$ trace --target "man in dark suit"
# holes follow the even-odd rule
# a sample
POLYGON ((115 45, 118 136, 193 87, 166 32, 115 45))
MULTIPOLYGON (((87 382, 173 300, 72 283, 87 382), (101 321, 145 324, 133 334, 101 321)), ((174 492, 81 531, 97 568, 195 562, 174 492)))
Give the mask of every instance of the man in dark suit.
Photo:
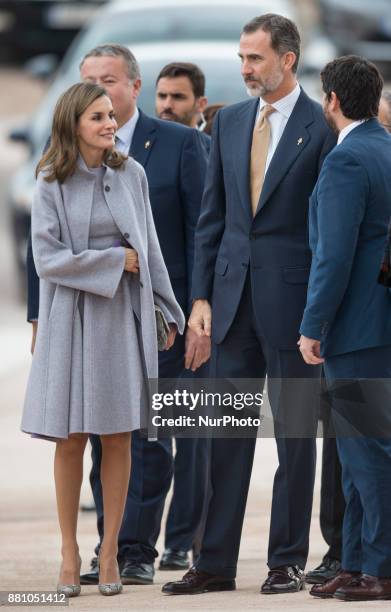
MULTIPOLYGON (((329 548, 320 565, 306 573, 306 582, 317 584, 322 583, 335 576, 340 569, 342 552, 342 528, 345 506, 345 502, 342 490, 341 469, 335 437, 335 433, 330 411, 330 401, 326 400, 323 404, 321 411, 324 429, 322 464, 321 499, 320 504, 320 525, 323 536, 329 548)), ((391 92, 383 90, 379 106, 378 119, 380 123, 391 134, 391 92)))
MULTIPOLYGON (((167 516, 165 534, 165 548, 160 560, 159 569, 168 571, 188 569, 188 551, 193 545, 193 552, 197 554, 203 527, 203 522, 198 515, 195 520, 191 507, 194 503, 194 496, 200 494, 192 479, 188 477, 190 466, 198 465, 198 469, 202 468, 206 442, 204 439, 194 443, 193 439, 176 437, 175 442, 176 450, 174 462, 173 485, 172 496, 167 516), (202 454, 199 462, 195 455, 196 451, 202 454), (195 532, 197 521, 199 526, 195 532)), ((181 62, 173 62, 163 67, 156 80, 156 96, 155 100, 156 114, 161 120, 174 121, 199 130, 203 123, 203 113, 208 101, 205 95, 205 76, 199 67, 193 63, 181 62)), ((208 154, 210 149, 210 137, 200 130, 200 137, 208 154)), ((203 377, 207 375, 206 367, 202 367, 197 370, 197 375, 203 377)), ((188 361, 192 355, 187 355, 188 361)), ((195 507, 199 509, 199 502, 195 507)), ((189 368, 187 360, 185 364, 189 368)))
POLYGON ((324 94, 324 109, 327 120, 339 135, 337 145, 325 162, 311 200, 309 221, 312 261, 307 301, 301 326, 300 350, 306 363, 315 365, 324 362, 326 381, 331 395, 346 506, 343 529, 342 570, 333 580, 312 588, 311 594, 320 597, 334 597, 345 600, 372 600, 391 599, 391 291, 377 282, 387 238, 387 230, 391 213, 391 138, 376 120, 383 82, 377 68, 365 59, 355 56, 346 56, 329 63, 321 73, 324 94))
MULTIPOLYGON (((116 145, 118 149, 131 155, 144 166, 148 180, 152 210, 161 248, 176 298, 186 314, 190 308, 190 287, 194 253, 194 233, 199 213, 206 169, 206 150, 198 132, 178 124, 149 117, 137 108, 136 104, 141 85, 139 68, 136 60, 127 48, 117 45, 103 45, 88 52, 79 67, 83 81, 98 83, 106 89, 112 100, 118 126, 116 145)), ((152 584, 154 572, 155 546, 159 532, 165 499, 171 483, 173 471, 172 443, 169 438, 150 443, 136 432, 132 436, 132 465, 129 491, 119 541, 119 558, 122 582, 126 584, 152 584)), ((205 440, 187 440, 187 468, 182 491, 187 507, 187 548, 191 548, 192 541, 202 515, 207 479, 207 452, 205 440)), ((183 372, 185 363, 188 369, 195 370, 208 359, 210 350, 209 341, 201 341, 191 329, 184 337, 178 336, 171 351, 159 353, 159 377, 175 379, 183 372)), ((93 466, 91 481, 98 518, 98 529, 101 541, 103 536, 103 504, 100 480, 101 449, 99 437, 91 436, 93 452, 93 466)), ((29 297, 28 320, 37 319, 39 285, 30 248, 28 259, 29 297)), ((93 558, 91 571, 82 576, 82 583, 93 584, 98 582, 97 560, 93 558)))
MULTIPOLYGON (((311 100, 299 86, 295 76, 300 54, 300 36, 294 23, 278 15, 268 14, 253 19, 243 28, 239 51, 244 79, 249 92, 255 99, 222 109, 215 118, 210 158, 201 213, 196 235, 196 250, 192 291, 194 303, 189 325, 201 335, 212 336, 211 377, 269 379, 269 395, 275 422, 279 464, 274 483, 268 559, 270 572, 262 587, 262 593, 286 593, 301 590, 304 582, 303 570, 307 559, 315 467, 315 430, 319 403, 314 388, 318 389, 320 372, 301 364, 297 346, 311 259, 307 238, 308 198, 315 184, 324 157, 335 142, 325 122, 320 105, 311 100), (290 420, 288 434, 281 425, 285 419, 290 420), (306 435, 302 427, 308 425, 306 435)), ((241 532, 254 453, 256 432, 252 437, 212 439, 211 462, 212 491, 199 561, 180 581, 166 584, 162 592, 174 594, 236 589, 235 579, 241 532)))

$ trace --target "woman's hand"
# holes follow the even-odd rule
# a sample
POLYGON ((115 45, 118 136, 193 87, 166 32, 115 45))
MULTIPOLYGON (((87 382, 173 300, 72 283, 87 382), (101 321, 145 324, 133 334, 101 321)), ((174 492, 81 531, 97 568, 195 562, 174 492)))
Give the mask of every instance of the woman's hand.
POLYGON ((38 325, 38 321, 32 321, 32 332, 31 351, 31 355, 33 355, 35 348, 37 331, 38 325))
POLYGON ((126 257, 125 258, 124 270, 128 272, 139 273, 139 264, 137 251, 133 249, 125 248, 126 257))
POLYGON ((169 323, 169 326, 170 330, 168 336, 166 345, 164 350, 169 350, 172 346, 174 343, 176 336, 177 332, 177 328, 176 324, 172 323, 169 323))

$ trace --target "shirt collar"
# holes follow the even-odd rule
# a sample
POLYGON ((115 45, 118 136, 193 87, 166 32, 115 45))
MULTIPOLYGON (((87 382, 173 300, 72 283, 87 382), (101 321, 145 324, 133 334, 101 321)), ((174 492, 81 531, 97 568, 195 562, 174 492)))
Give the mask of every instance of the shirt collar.
POLYGON ((136 106, 135 111, 130 119, 123 125, 118 129, 116 133, 116 137, 119 142, 118 147, 122 152, 127 154, 130 148, 132 141, 133 136, 137 122, 139 118, 139 111, 136 106))
MULTIPOLYGON (((298 99, 300 95, 301 91, 299 83, 296 83, 295 87, 289 94, 278 100, 272 104, 273 108, 284 116, 288 119, 289 118, 298 99)), ((262 110, 264 106, 268 103, 261 98, 260 99, 260 105, 259 109, 262 110)))
POLYGON ((346 137, 351 131, 366 121, 364 118, 363 120, 361 120, 353 121, 340 131, 338 138, 337 145, 339 145, 346 137))

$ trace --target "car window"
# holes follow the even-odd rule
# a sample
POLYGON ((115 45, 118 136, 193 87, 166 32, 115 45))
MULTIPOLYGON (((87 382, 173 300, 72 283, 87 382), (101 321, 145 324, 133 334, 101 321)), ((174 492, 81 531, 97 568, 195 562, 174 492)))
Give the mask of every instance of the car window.
MULTIPOLYGON (((92 48, 105 42, 115 42, 121 44, 131 44, 165 42, 187 40, 238 40, 244 23, 254 17, 254 5, 225 6, 223 10, 221 6, 213 5, 202 9, 198 6, 177 7, 165 7, 161 10, 139 10, 111 14, 107 14, 104 19, 98 19, 83 36, 78 38, 72 50, 81 58, 92 48)), ((68 54, 60 70, 66 71, 72 58, 68 54)))

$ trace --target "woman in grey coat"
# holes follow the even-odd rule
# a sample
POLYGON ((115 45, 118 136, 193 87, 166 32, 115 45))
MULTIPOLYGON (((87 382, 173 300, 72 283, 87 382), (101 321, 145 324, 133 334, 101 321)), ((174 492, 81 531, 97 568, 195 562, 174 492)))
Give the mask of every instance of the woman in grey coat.
POLYGON ((37 167, 37 183, 32 210, 32 240, 35 263, 40 279, 40 301, 37 339, 27 389, 21 430, 34 436, 55 440, 56 446, 54 470, 59 521, 62 535, 62 562, 58 589, 68 596, 79 595, 80 559, 76 536, 77 517, 82 476, 82 459, 89 433, 101 435, 103 455, 101 473, 104 504, 104 536, 100 556, 100 593, 115 594, 121 591, 117 561, 117 543, 130 475, 130 431, 145 427, 148 404, 147 379, 156 379, 158 375, 157 334, 155 316, 155 304, 160 307, 170 326, 166 349, 172 345, 177 330, 183 332, 184 316, 175 299, 161 253, 150 209, 146 176, 141 166, 114 150, 115 121, 111 102, 103 88, 91 84, 77 84, 67 90, 59 100, 55 109, 50 146, 37 167))

